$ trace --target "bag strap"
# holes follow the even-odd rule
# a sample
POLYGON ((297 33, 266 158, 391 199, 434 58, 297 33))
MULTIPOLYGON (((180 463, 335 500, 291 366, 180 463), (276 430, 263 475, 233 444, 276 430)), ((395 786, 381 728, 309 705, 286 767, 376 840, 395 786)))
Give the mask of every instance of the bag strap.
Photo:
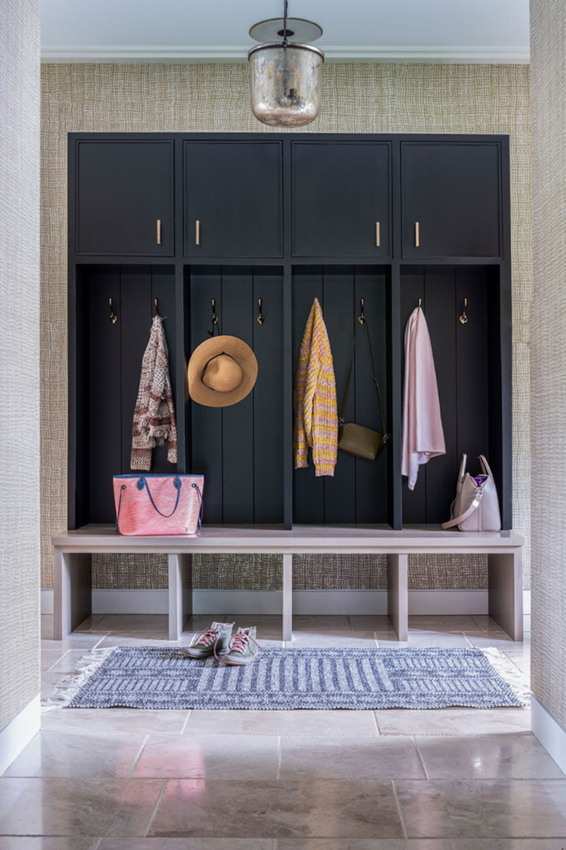
POLYGON ((120 488, 120 494, 119 499, 118 510, 116 516, 116 524, 115 529, 116 533, 119 533, 119 519, 121 508, 122 494, 125 489, 126 489, 126 485, 122 484, 120 488))
MULTIPOLYGON (((364 315, 363 320, 361 316, 357 323, 364 324, 366 328, 368 338, 374 381, 376 387, 380 411, 382 430, 382 435, 385 442, 388 437, 386 427, 383 401, 379 382, 377 376, 374 355, 368 321, 364 315)), ((352 349, 341 411, 339 421, 341 425, 345 423, 345 416, 351 376, 354 360, 356 342, 357 338, 358 324, 356 324, 352 349)))
POLYGON ((196 489, 200 499, 200 503, 198 521, 198 526, 199 532, 202 528, 203 506, 203 500, 202 493, 198 485, 194 481, 191 486, 191 487, 196 489))
POLYGON ((477 488, 475 497, 469 508, 461 515, 442 524, 442 529, 448 529, 453 527, 464 521, 476 511, 480 504, 483 494, 481 488, 477 488))
POLYGON ((157 507, 150 491, 148 483, 146 478, 142 476, 139 480, 137 486, 139 490, 146 488, 152 505, 158 514, 164 518, 169 518, 175 514, 179 504, 181 487, 182 487, 182 482, 179 476, 175 477, 173 482, 174 486, 177 490, 177 496, 175 505, 172 512, 168 515, 162 513, 157 507))

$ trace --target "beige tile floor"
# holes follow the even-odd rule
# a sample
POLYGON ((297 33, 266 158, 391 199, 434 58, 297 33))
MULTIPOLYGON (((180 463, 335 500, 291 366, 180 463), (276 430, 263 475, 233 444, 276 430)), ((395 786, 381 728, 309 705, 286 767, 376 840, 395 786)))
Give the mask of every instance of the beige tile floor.
MULTIPOLYGON (((43 729, 0 780, 0 850, 566 850, 566 778, 531 734, 528 709, 405 711, 205 711, 57 710, 44 714, 43 729)), ((528 677, 530 643, 515 644, 487 617, 412 617, 409 644, 398 643, 384 617, 299 617, 295 617, 292 646, 497 646, 528 677)), ((50 618, 45 617, 42 661, 44 697, 49 695, 89 649, 122 644, 167 645, 167 619, 159 616, 96 616, 63 642, 53 642, 50 618)), ((280 618, 254 618, 264 645, 282 645, 280 618)), ((195 617, 182 643, 209 624, 210 617, 195 617)))

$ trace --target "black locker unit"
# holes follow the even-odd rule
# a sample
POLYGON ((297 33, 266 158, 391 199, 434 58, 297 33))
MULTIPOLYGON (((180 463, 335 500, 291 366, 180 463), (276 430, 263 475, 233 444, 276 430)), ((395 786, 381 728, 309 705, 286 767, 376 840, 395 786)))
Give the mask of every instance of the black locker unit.
MULTIPOLYGON (((449 516, 461 454, 487 454, 499 487, 504 528, 511 528, 511 295, 508 137, 494 136, 291 134, 69 134, 69 528, 114 520, 112 474, 128 473, 132 422, 142 358, 157 297, 168 341, 178 429, 178 462, 175 469, 166 459, 166 447, 154 451, 152 472, 197 472, 205 474, 205 523, 290 526, 294 524, 437 525, 449 516), (389 444, 373 464, 339 453, 334 477, 316 478, 313 467, 293 471, 292 443, 294 374, 304 327, 314 296, 322 305, 331 343, 340 407, 361 297, 365 300, 387 414, 389 444), (415 491, 410 492, 401 476, 403 341, 406 320, 421 298, 434 350, 447 453, 421 468, 415 491), (213 298, 221 332, 241 337, 253 347, 260 367, 256 389, 239 404, 219 410, 191 403, 185 382, 188 357, 210 332, 213 298), (469 322, 459 322, 466 297, 469 322), (110 322, 109 297, 118 321, 110 322), (258 324, 259 298, 265 321, 258 324)), ((379 413, 365 334, 360 333, 346 418, 378 429, 379 413)))

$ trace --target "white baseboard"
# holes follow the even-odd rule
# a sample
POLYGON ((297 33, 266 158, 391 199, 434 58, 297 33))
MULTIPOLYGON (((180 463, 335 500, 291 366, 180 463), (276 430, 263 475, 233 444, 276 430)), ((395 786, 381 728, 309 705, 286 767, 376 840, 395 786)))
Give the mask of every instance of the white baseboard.
MULTIPOLYGON (((387 590, 305 590, 293 592, 293 609, 295 614, 328 615, 353 615, 387 614, 387 590)), ((280 614, 282 607, 281 591, 250 591, 196 590, 194 594, 194 612, 201 614, 280 614)), ((409 613, 424 615, 479 615, 488 613, 488 594, 486 590, 409 590, 409 613)), ((136 590, 132 589, 110 590, 94 589, 92 597, 93 613, 100 614, 122 613, 127 614, 168 614, 168 593, 167 589, 151 590, 136 590)), ((43 614, 53 614, 53 590, 41 590, 41 610, 43 614)), ((526 590, 524 595, 526 629, 530 631, 530 591, 526 590)))
POLYGON ((38 694, 17 716, 0 731, 0 777, 28 744, 40 729, 40 695, 38 694))
POLYGON ((558 765, 564 774, 566 774, 566 731, 553 716, 533 694, 531 697, 531 727, 533 733, 558 765))

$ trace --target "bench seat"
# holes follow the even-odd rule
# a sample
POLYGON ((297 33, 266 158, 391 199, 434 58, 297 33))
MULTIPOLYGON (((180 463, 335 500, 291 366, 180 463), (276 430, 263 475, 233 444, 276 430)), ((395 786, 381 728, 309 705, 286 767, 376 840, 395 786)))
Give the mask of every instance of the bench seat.
POLYGON ((292 634, 292 557, 299 554, 384 554, 388 556, 388 615, 400 641, 408 640, 408 556, 426 554, 483 554, 488 556, 489 614, 515 641, 523 640, 522 568, 521 556, 524 539, 513 531, 489 532, 461 532, 414 526, 398 531, 376 526, 295 526, 291 531, 273 527, 243 526, 204 527, 195 537, 127 537, 116 534, 112 526, 90 525, 56 535, 52 539, 55 554, 54 599, 54 638, 62 640, 91 614, 91 554, 163 554, 168 556, 169 576, 169 638, 178 640, 186 620, 192 614, 192 583, 191 554, 267 554, 283 556, 283 638, 290 641, 292 634))

